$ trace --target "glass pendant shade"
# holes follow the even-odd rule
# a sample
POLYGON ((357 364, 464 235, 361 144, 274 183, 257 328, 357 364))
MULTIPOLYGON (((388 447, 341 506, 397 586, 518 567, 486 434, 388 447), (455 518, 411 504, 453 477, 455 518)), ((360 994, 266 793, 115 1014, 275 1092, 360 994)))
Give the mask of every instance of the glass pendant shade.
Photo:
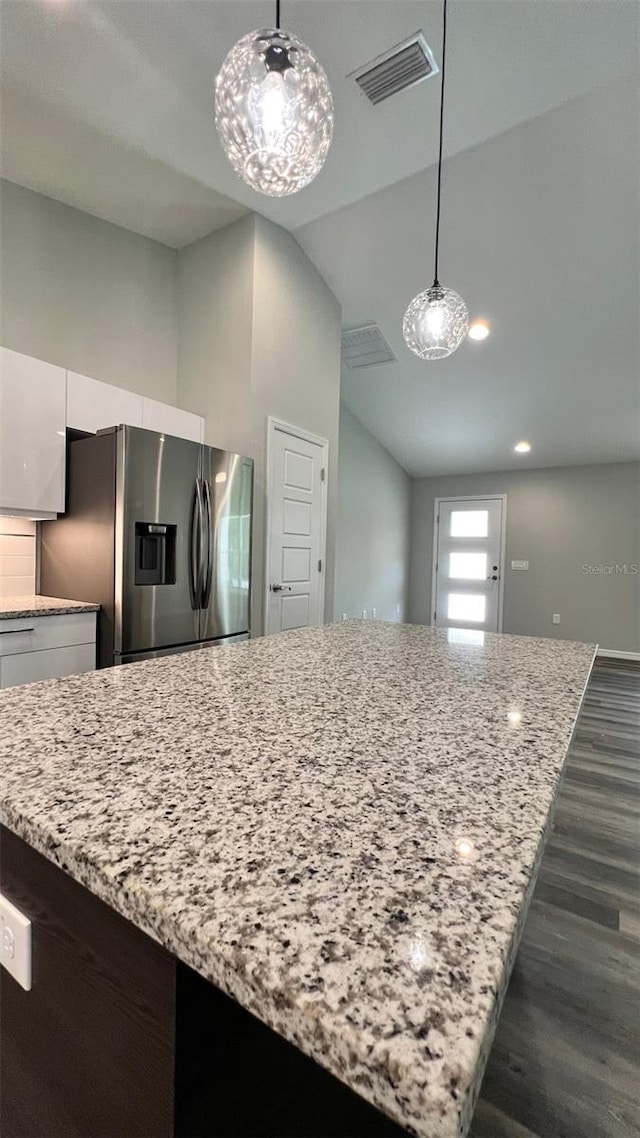
POLYGON ((435 284, 419 294, 412 300, 405 313, 403 324, 403 335, 408 346, 419 358, 435 360, 444 358, 452 354, 458 347, 467 333, 469 322, 468 310, 463 299, 453 290, 435 284))
POLYGON ((322 168, 330 146, 333 130, 333 101, 327 77, 321 65, 307 46, 293 34, 280 30, 255 30, 241 38, 226 56, 216 80, 215 93, 215 122, 222 144, 233 169, 254 190, 270 196, 279 197, 295 193, 310 183, 322 168))

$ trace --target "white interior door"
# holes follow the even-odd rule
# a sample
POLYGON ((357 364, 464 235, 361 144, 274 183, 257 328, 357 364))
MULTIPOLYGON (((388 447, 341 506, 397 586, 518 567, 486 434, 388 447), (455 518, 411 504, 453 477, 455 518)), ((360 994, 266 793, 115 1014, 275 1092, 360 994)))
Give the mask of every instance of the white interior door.
POLYGON ((500 497, 483 499, 441 499, 437 505, 436 533, 434 623, 442 627, 457 627, 499 632, 501 625, 501 599, 504 499, 500 497))
POLYGON ((267 583, 265 629, 267 634, 323 623, 324 611, 327 442, 302 433, 298 436, 293 428, 287 428, 272 422, 270 426, 268 527, 267 542, 267 583))

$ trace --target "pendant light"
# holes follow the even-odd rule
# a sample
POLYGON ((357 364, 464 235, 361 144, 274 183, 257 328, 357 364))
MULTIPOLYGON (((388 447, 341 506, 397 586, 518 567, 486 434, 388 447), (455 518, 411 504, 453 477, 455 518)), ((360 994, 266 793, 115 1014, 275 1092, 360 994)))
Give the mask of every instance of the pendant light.
POLYGON ((469 321, 468 311, 464 300, 454 291, 441 285, 438 278, 439 235, 440 225, 443 134, 447 27, 447 0, 443 0, 443 33, 441 83, 440 128, 437 185, 437 197, 435 243, 435 267, 433 284, 414 298, 406 310, 403 323, 403 334, 408 347, 422 359, 441 359, 450 355, 457 349, 467 332, 469 321))
POLYGON ((276 0, 276 27, 271 29, 253 31, 240 39, 225 58, 215 83, 215 124, 224 149, 234 171, 254 190, 270 196, 279 197, 295 193, 309 184, 322 168, 330 146, 333 130, 333 100, 327 77, 321 65, 309 48, 295 35, 280 28, 280 0, 276 0))

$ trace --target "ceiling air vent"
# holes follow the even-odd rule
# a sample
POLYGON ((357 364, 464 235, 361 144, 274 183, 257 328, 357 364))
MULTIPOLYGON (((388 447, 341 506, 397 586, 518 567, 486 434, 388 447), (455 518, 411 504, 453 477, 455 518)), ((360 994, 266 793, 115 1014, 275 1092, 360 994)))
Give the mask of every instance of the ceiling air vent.
POLYGON ((406 40, 352 73, 346 78, 353 79, 373 104, 377 104, 385 99, 438 73, 438 66, 423 33, 419 31, 406 40))
POLYGON ((386 341, 377 325, 373 324, 343 331, 341 340, 342 360, 352 369, 357 369, 380 365, 397 361, 397 359, 386 341))

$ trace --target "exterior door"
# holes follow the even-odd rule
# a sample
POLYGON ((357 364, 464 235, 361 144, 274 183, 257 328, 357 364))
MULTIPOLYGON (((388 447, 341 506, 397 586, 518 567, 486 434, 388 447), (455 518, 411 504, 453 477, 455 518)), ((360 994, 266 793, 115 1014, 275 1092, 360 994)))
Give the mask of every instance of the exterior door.
POLYGON ((441 499, 437 504, 435 574, 434 622, 437 626, 467 628, 497 632, 501 628, 502 537, 504 501, 501 497, 483 499, 441 499))
POLYGON ((287 428, 271 423, 269 462, 269 531, 267 535, 267 590, 265 628, 267 634, 319 624, 323 623, 325 587, 326 476, 328 443, 302 433, 300 437, 293 433, 296 428, 287 428))
POLYGON ((202 466, 206 521, 206 560, 200 631, 201 639, 213 639, 249 632, 250 571, 253 461, 236 454, 204 446, 202 466))

